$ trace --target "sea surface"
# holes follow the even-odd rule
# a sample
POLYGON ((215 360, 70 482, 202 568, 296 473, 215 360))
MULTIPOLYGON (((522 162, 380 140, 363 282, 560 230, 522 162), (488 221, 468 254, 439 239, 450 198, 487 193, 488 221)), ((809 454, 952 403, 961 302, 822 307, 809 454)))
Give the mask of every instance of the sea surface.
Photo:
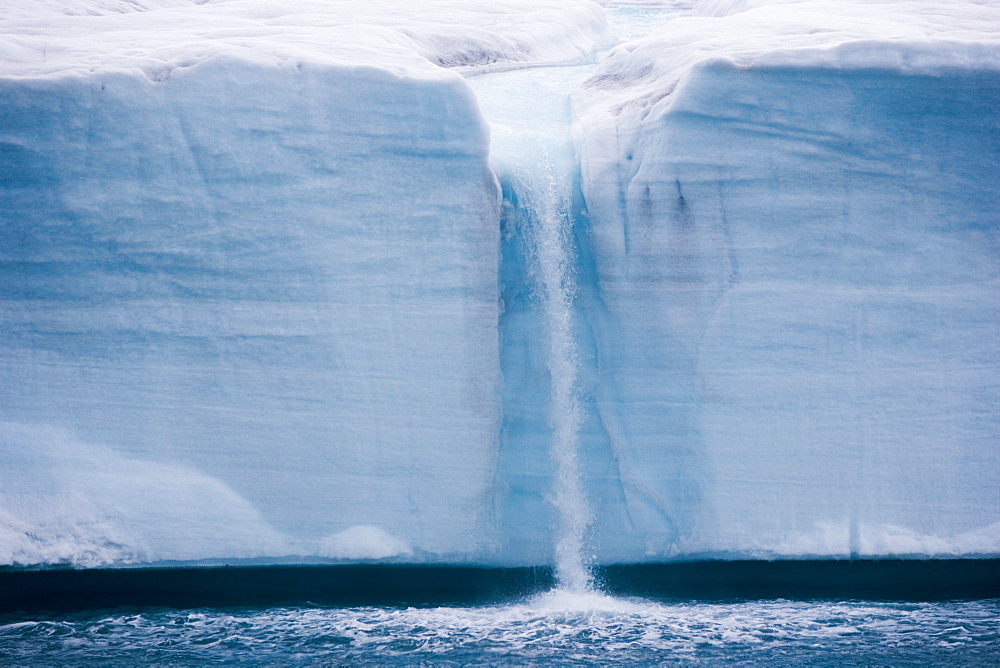
POLYGON ((833 666, 1000 665, 1000 599, 925 603, 826 601, 661 602, 555 591, 514 604, 476 607, 395 608, 389 607, 326 608, 309 606, 251 609, 123 610, 60 615, 56 617, 0 618, 0 665, 129 665, 152 664, 195 665, 218 664, 285 665, 425 665, 459 666, 550 665, 752 664, 833 666))

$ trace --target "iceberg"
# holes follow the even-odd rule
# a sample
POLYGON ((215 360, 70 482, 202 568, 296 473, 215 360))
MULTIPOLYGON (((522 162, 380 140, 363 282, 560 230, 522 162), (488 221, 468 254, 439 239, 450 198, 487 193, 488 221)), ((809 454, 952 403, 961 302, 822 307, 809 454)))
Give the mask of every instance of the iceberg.
POLYGON ((970 1, 681 0, 592 3, 584 0, 435 0, 416 7, 387 0, 43 0, 30 4, 0 1, 0 565, 106 565, 248 560, 526 565, 560 562, 560 580, 589 584, 589 564, 726 557, 967 556, 1000 555, 1000 243, 1000 8, 970 1), (671 17, 645 37, 615 44, 608 15, 671 17), (505 102, 507 76, 528 73, 529 87, 505 102))

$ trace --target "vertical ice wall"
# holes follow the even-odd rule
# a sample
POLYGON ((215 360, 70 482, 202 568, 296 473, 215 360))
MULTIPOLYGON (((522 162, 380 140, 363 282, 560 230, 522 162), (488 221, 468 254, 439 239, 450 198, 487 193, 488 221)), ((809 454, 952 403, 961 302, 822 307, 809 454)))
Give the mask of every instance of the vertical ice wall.
POLYGON ((467 85, 450 67, 471 70, 506 64, 577 61, 611 38, 600 7, 585 0, 403 3, 384 1, 238 0, 232 2, 48 0, 0 7, 0 497, 0 564, 68 561, 74 563, 299 555, 349 559, 467 560, 495 558, 499 536, 492 512, 501 405, 498 323, 499 187, 487 163, 489 133, 467 85))
MULTIPOLYGON (((1000 70, 991 8, 970 6, 954 20, 943 6, 916 15, 859 5, 788 2, 722 19, 683 19, 647 40, 618 48, 584 87, 576 101, 583 117, 578 135, 599 299, 590 309, 598 350, 599 409, 612 441, 635 534, 654 537, 665 520, 678 530, 669 545, 651 545, 651 554, 916 554, 995 553, 1000 547, 1000 449, 1000 385, 1000 198, 1000 70), (849 16, 870 18, 864 29, 845 21, 849 16)), ((614 555, 618 546, 609 543, 599 553, 614 555)))
MULTIPOLYGON (((498 424, 497 303, 497 186, 486 164, 487 135, 469 91, 457 75, 405 79, 384 70, 314 66, 287 69, 215 61, 177 72, 162 82, 124 73, 2 82, 3 216, 0 357, 3 420, 65 431, 4 443, 31 461, 3 469, 6 506, 30 526, 41 496, 93 496, 69 477, 80 441, 137 461, 177 490, 162 500, 175 516, 203 524, 187 534, 159 536, 155 517, 132 518, 141 556, 180 558, 323 552, 319 539, 355 525, 375 525, 422 551, 453 554, 478 549, 498 424), (239 520, 222 506, 214 523, 197 517, 213 497, 189 497, 184 472, 170 466, 182 465, 222 482, 290 542, 264 550, 229 538, 239 520)), ((98 510, 79 509, 88 522, 111 522, 135 484, 125 466, 97 497, 98 510)), ((115 465, 96 461, 84 464, 96 470, 115 465)))

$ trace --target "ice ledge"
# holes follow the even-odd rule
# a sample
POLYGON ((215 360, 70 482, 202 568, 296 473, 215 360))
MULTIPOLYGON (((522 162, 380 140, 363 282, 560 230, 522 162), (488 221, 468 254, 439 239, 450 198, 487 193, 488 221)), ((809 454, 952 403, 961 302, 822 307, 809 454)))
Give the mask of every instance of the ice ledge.
POLYGON ((885 69, 904 74, 934 74, 957 71, 1000 71, 1000 7, 967 0, 948 2, 896 0, 875 3, 858 0, 761 0, 742 2, 700 2, 692 16, 671 21, 645 38, 620 45, 611 51, 599 70, 582 87, 574 101, 578 117, 608 115, 635 118, 657 117, 668 111, 677 91, 691 71, 723 63, 742 69, 773 68, 885 69))

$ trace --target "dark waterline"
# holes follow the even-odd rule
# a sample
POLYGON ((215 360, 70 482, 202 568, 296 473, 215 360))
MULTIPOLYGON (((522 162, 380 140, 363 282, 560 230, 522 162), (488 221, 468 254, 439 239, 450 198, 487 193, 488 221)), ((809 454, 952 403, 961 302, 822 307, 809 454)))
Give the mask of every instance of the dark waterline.
POLYGON ((0 663, 8 665, 135 665, 144 664, 532 666, 715 665, 995 665, 1000 659, 1000 560, 892 560, 824 561, 725 561, 605 566, 594 571, 606 594, 553 591, 554 577, 550 568, 499 568, 411 565, 291 565, 73 570, 0 571, 0 663))
MULTIPOLYGON (((0 613, 64 612, 125 607, 143 608, 262 607, 309 605, 346 607, 367 606, 412 607, 488 605, 521 600, 554 588, 554 574, 549 567, 497 568, 450 565, 273 565, 247 566, 94 569, 0 570, 0 613)), ((728 601, 768 599, 811 600, 930 601, 1000 598, 1000 559, 861 559, 853 560, 753 561, 710 561, 600 566, 594 571, 602 592, 615 596, 634 596, 663 601, 728 601)))

